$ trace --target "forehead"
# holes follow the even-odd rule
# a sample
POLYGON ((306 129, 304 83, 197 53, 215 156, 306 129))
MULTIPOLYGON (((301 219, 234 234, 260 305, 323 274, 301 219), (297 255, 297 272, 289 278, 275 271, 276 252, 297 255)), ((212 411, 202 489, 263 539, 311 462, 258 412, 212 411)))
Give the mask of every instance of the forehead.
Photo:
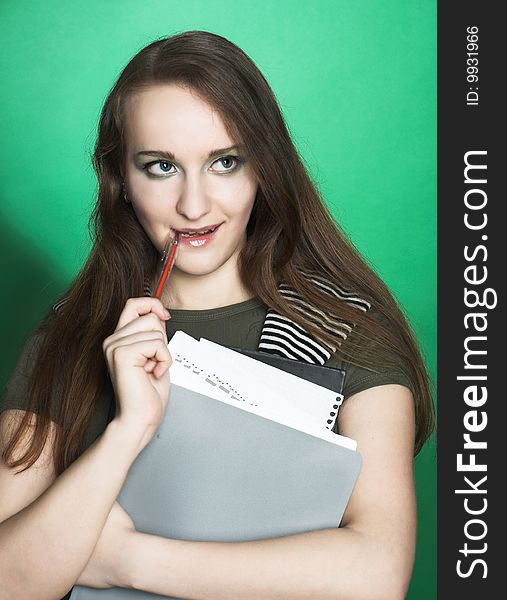
POLYGON ((124 113, 126 138, 128 150, 136 152, 140 150, 162 149, 171 151, 175 154, 189 152, 206 155, 211 148, 231 146, 235 143, 230 137, 220 116, 213 107, 194 93, 176 84, 167 84, 153 87, 136 93, 127 100, 124 113))

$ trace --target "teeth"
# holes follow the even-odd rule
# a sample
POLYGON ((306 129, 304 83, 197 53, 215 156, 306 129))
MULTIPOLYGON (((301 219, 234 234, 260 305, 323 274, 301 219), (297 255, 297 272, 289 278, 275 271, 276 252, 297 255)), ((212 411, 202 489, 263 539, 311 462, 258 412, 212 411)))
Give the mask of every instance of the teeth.
POLYGON ((204 235, 213 231, 217 228, 216 227, 210 229, 198 232, 190 233, 182 233, 181 235, 185 237, 198 237, 204 235))

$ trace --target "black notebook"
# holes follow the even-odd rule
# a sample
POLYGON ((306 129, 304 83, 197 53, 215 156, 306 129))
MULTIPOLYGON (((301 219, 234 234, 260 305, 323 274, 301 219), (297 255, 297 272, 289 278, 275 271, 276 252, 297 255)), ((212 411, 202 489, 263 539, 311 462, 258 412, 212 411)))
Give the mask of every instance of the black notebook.
POLYGON ((341 369, 312 364, 261 351, 255 351, 242 349, 228 346, 230 349, 236 351, 302 378, 332 390, 342 395, 345 378, 345 371, 341 369))

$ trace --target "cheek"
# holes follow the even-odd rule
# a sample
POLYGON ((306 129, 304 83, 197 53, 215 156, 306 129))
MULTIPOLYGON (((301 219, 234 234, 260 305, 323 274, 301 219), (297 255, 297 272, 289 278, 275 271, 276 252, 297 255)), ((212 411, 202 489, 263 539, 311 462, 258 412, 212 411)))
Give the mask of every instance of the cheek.
POLYGON ((242 225, 243 228, 246 228, 247 225, 251 214, 254 202, 254 198, 252 197, 249 201, 244 207, 241 213, 241 217, 242 225))
POLYGON ((133 208, 139 220, 144 226, 148 225, 152 227, 156 227, 157 223, 164 214, 163 206, 167 201, 159 186, 155 186, 142 175, 135 173, 129 177, 129 190, 133 208))
POLYGON ((133 209, 140 224, 155 247, 161 252, 165 243, 165 237, 167 234, 167 227, 162 218, 165 212, 160 210, 156 203, 144 201, 140 202, 133 199, 132 204, 133 209))
POLYGON ((156 226, 156 221, 155 216, 157 212, 152 206, 145 202, 141 203, 133 199, 132 203, 133 209, 139 221, 143 226, 146 230, 150 230, 156 226))
POLYGON ((242 183, 235 188, 229 198, 228 207, 228 211, 229 216, 238 222, 246 226, 252 210, 255 199, 257 188, 257 184, 252 182, 247 181, 242 183))
POLYGON ((163 181, 152 179, 143 171, 133 167, 128 173, 128 185, 132 199, 139 205, 144 205, 145 211, 154 210, 163 202, 167 195, 167 190, 163 181))

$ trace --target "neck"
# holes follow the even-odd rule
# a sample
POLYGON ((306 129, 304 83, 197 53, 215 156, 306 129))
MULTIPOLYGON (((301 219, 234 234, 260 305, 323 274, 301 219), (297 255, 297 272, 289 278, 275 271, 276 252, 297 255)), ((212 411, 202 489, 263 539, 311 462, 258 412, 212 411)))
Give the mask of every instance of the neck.
POLYGON ((182 309, 187 310, 204 310, 222 307, 242 302, 252 298, 253 294, 243 284, 236 269, 232 269, 227 263, 214 272, 203 275, 195 275, 180 271, 175 265, 160 299, 164 305, 170 310, 182 309))

